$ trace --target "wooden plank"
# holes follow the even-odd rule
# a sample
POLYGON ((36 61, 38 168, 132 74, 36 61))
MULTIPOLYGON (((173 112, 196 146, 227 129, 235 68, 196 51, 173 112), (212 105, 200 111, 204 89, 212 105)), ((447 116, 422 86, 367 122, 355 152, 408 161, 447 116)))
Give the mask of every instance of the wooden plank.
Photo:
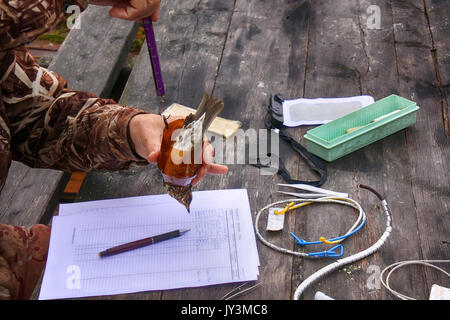
MULTIPOLYGON (((386 196, 391 208, 393 217, 393 231, 387 244, 375 255, 361 262, 362 269, 366 272, 371 265, 382 269, 393 262, 415 258, 422 258, 422 253, 416 249, 420 242, 413 236, 418 233, 417 224, 418 220, 411 185, 411 174, 408 166, 410 155, 405 152, 407 148, 407 141, 404 136, 417 127, 413 126, 380 141, 367 151, 366 156, 373 164, 371 170, 360 177, 360 183, 372 186, 386 196)), ((360 21, 362 46, 367 63, 367 73, 362 76, 361 82, 363 92, 368 92, 378 99, 385 97, 393 93, 402 95, 399 91, 401 81, 397 72, 399 68, 399 61, 396 56, 397 42, 394 32, 392 6, 389 2, 381 1, 361 1, 360 6, 360 21), (381 22, 380 29, 370 29, 366 23, 373 12, 366 9, 375 4, 380 8, 381 22)), ((379 206, 379 201, 367 191, 360 191, 363 205, 370 198, 371 211, 368 212, 371 224, 367 231, 371 233, 368 243, 376 241, 384 230, 385 218, 379 206)), ((414 275, 402 274, 394 280, 393 285, 399 285, 408 292, 419 292, 426 284, 424 270, 418 270, 414 275), (411 275, 415 280, 410 282, 411 275)), ((365 282, 361 289, 361 298, 382 299, 393 299, 385 289, 368 287, 365 282)), ((370 275, 366 273, 363 277, 367 279, 370 275)))
MULTIPOLYGON (((345 7, 358 9, 361 15, 353 25, 360 27, 361 43, 354 45, 348 44, 339 36, 339 43, 343 51, 354 52, 357 47, 356 60, 363 61, 368 65, 357 68, 353 63, 344 74, 349 76, 354 75, 361 88, 361 93, 369 92, 378 99, 393 92, 418 102, 420 106, 427 105, 426 109, 422 108, 416 125, 359 151, 330 165, 330 183, 334 180, 340 184, 346 181, 336 170, 347 167, 348 175, 355 169, 353 190, 362 204, 367 206, 369 217, 374 216, 376 226, 383 226, 383 219, 375 216, 379 210, 376 200, 364 200, 368 195, 356 191, 355 185, 361 182, 373 186, 384 193, 390 202, 394 218, 393 234, 381 251, 372 257, 329 276, 304 297, 311 298, 314 290, 321 290, 339 299, 388 299, 393 297, 384 291, 369 290, 365 285, 369 275, 364 273, 370 265, 381 268, 396 261, 430 257, 431 252, 438 260, 449 256, 443 230, 449 229, 445 214, 448 210, 448 198, 445 193, 439 193, 439 188, 448 188, 448 173, 442 159, 448 159, 448 149, 443 131, 436 133, 441 123, 438 110, 440 99, 439 91, 431 85, 436 80, 432 61, 430 36, 427 32, 426 19, 421 1, 414 2, 394 1, 390 4, 386 2, 360 1, 359 4, 341 4, 345 7), (381 8, 382 22, 380 30, 366 30, 362 24, 367 18, 363 10, 374 3, 381 8), (424 188, 422 179, 430 182, 424 188), (419 144, 428 151, 420 151, 419 144), (430 130, 434 131, 434 136, 429 134, 430 130), (392 35, 392 25, 396 33, 392 35), (396 64, 391 58, 396 56, 396 64)), ((443 279, 431 271, 420 268, 413 268, 395 277, 393 285, 409 295, 427 299, 431 284, 443 279)), ((371 244, 383 231, 373 226, 370 219, 365 229, 369 236, 363 240, 371 244)), ((348 24, 342 23, 348 30, 338 30, 337 34, 352 34, 348 24)), ((334 53, 329 51, 326 58, 317 63, 323 66, 334 53)), ((319 57, 316 52, 310 51, 309 56, 319 57)), ((330 41, 332 47, 336 48, 337 43, 330 41)), ((331 74, 325 69, 324 78, 331 74)), ((358 250, 365 248, 360 245, 354 248, 358 250)), ((323 32, 331 37, 333 32, 323 32)), ((358 33, 354 32, 353 37, 357 39, 358 33)), ((328 16, 322 11, 319 16, 328 16)), ((346 245, 347 252, 353 249, 346 245)), ((311 51, 316 46, 310 44, 311 51)), ((322 41, 327 43, 328 38, 322 41)))
MULTIPOLYGON (((163 2, 160 13, 160 21, 154 24, 166 93, 166 102, 164 106, 168 106, 173 102, 178 102, 188 106, 196 108, 204 93, 212 91, 220 60, 232 11, 232 3, 212 1, 196 1, 174 0, 163 2)), ((79 195, 79 201, 164 193, 161 177, 156 165, 151 165, 146 167, 135 168, 118 172, 93 172, 88 174, 79 195)), ((144 44, 119 103, 141 108, 154 113, 162 111, 159 97, 156 96, 147 48, 144 44)), ((151 292, 138 294, 134 298, 147 299, 158 299, 162 297, 169 299, 178 299, 179 290, 165 292, 163 296, 162 292, 151 292)), ((207 291, 199 289, 187 289, 182 291, 182 295, 191 297, 208 298, 207 291)), ((114 298, 130 299, 130 295, 120 295, 114 298)))
POLYGON ((138 24, 134 22, 117 19, 110 17, 108 13, 109 7, 94 6, 90 5, 87 10, 80 15, 80 29, 72 29, 56 55, 49 68, 67 79, 69 88, 81 91, 91 92, 102 97, 109 97, 109 96, 134 39, 138 28, 138 24))
MULTIPOLYGON (((68 82, 69 88, 77 90, 85 90, 101 96, 108 95, 117 76, 124 58, 129 49, 137 29, 135 23, 111 18, 109 17, 107 8, 95 6, 91 6, 82 15, 81 25, 80 29, 73 29, 53 60, 49 68, 64 77, 68 82)), ((58 200, 56 195, 61 193, 68 178, 59 171, 43 169, 33 169, 13 161, 6 184, 0 196, 0 220, 4 223, 30 226, 38 222, 47 223, 54 210, 58 200)))
POLYGON ((70 181, 69 181, 64 190, 64 193, 71 194, 69 195, 74 195, 78 193, 80 189, 86 175, 86 173, 84 172, 76 172, 72 173, 70 181))
MULTIPOLYGON (((257 130, 264 127, 264 118, 270 95, 279 92, 287 98, 303 97, 304 74, 310 6, 308 1, 284 2, 262 1, 237 1, 214 93, 223 99, 227 108, 223 113, 224 117, 237 119, 244 123, 243 130, 257 130)), ((292 256, 281 254, 258 242, 258 247, 261 263, 259 281, 263 283, 255 290, 245 295, 241 299, 289 299, 291 294, 292 256)), ((220 180, 220 188, 247 188, 251 206, 254 213, 269 203, 281 198, 276 195, 276 184, 284 181, 278 176, 263 176, 257 169, 247 165, 229 165, 229 173, 220 180)), ((315 178, 291 148, 283 143, 279 146, 282 158, 294 178, 307 179, 315 178)), ((274 233, 264 231, 266 221, 263 217, 259 228, 264 237, 282 247, 293 248, 293 244, 286 230, 293 229, 296 219, 295 215, 288 215, 285 219, 285 231, 274 233)), ((301 131, 289 129, 289 133, 299 140, 301 131)), ((248 145, 245 152, 249 152, 248 145)), ((209 186, 210 182, 204 182, 209 186)))
POLYGON ((427 18, 427 22, 430 28, 432 45, 432 52, 436 73, 437 82, 436 83, 441 93, 442 97, 441 103, 442 107, 442 114, 444 129, 449 139, 450 139, 450 107, 449 103, 450 91, 450 49, 448 44, 450 31, 450 2, 448 1, 424 0, 425 7, 424 7, 427 18))
MULTIPOLYGON (((361 261, 328 275, 305 292, 303 298, 312 299, 316 291, 321 291, 338 299, 385 299, 390 297, 386 292, 367 285, 369 278, 370 267, 381 268, 388 263, 408 258, 416 254, 416 249, 420 242, 411 236, 417 234, 417 219, 412 195, 409 168, 405 165, 409 160, 406 150, 405 132, 400 132, 335 161, 329 164, 329 180, 325 186, 330 189, 349 193, 351 197, 360 203, 366 211, 369 220, 363 230, 344 243, 346 257, 374 244, 384 231, 385 221, 377 199, 369 193, 357 188, 360 183, 372 186, 386 196, 391 205, 394 216, 393 233, 388 242, 378 253, 361 261)), ((333 96, 337 97, 364 94, 372 94, 376 100, 397 92, 398 88, 397 66, 392 28, 392 17, 390 3, 383 1, 342 1, 338 8, 330 1, 312 3, 312 22, 310 34, 305 93, 307 97, 333 96), (366 10, 371 5, 379 5, 382 17, 381 30, 370 30, 367 25, 368 14, 366 10)), ((319 208, 304 208, 306 219, 306 233, 299 234, 306 239, 316 239, 322 235, 334 236, 345 233, 352 223, 352 210, 335 206, 319 206, 319 208)), ((300 276, 294 274, 293 291, 302 280, 323 266, 333 262, 328 259, 317 261, 294 262, 294 269, 303 269, 300 276)), ((418 275, 415 281, 415 286, 422 287, 425 280, 418 275)))
POLYGON ((141 69, 135 68, 122 95, 121 102, 153 112, 158 113, 175 101, 184 105, 196 108, 204 93, 212 90, 219 63, 220 56, 228 24, 229 13, 231 9, 232 3, 224 3, 208 0, 192 0, 188 1, 169 1, 167 5, 163 4, 161 10, 161 20, 154 25, 162 68, 163 78, 166 90, 165 102, 162 106, 160 100, 155 91, 146 45, 143 47, 137 64, 141 69), (136 94, 137 86, 139 86, 139 94, 136 94))
MULTIPOLYGON (((450 211, 450 195, 449 191, 450 181, 450 162, 450 141, 443 129, 442 114, 442 102, 439 88, 434 85, 437 80, 435 66, 433 62, 433 44, 425 13, 425 9, 422 1, 417 1, 405 3, 398 1, 393 1, 393 9, 400 82, 399 90, 400 94, 417 102, 421 109, 418 114, 417 122, 413 130, 408 130, 406 137, 413 194, 418 217, 418 234, 410 235, 420 239, 420 248, 425 259, 448 259, 450 255, 450 248, 447 241, 449 239, 450 221, 448 215, 450 211)), ((440 283, 448 287, 449 281, 442 283, 443 278, 438 273, 426 269, 427 285, 418 297, 427 298, 432 284, 440 283)))
POLYGON ((33 169, 14 161, 11 166, 5 186, 0 196, 0 219, 4 224, 19 225, 29 227, 34 224, 39 223, 47 223, 57 204, 57 200, 53 196, 63 191, 63 184, 68 181, 68 176, 58 171, 39 169, 33 169))
MULTIPOLYGON (((338 7, 330 1, 310 1, 311 7, 310 28, 308 40, 308 59, 306 67, 304 96, 307 98, 352 96, 361 94, 360 79, 362 70, 366 70, 367 66, 361 55, 361 51, 359 47, 360 33, 356 11, 357 5, 356 1, 342 1, 338 7)), ((351 226, 354 216, 353 209, 336 205, 313 205, 296 211, 297 219, 294 233, 299 237, 308 240, 315 240, 322 236, 336 236, 344 233, 351 226)), ((342 192, 349 192, 354 199, 357 181, 357 168, 362 153, 355 153, 328 165, 329 176, 325 188, 342 192)), ((339 299, 352 299, 358 294, 353 291, 347 296, 349 290, 343 289, 351 285, 352 279, 345 274, 336 272, 323 279, 318 286, 313 286, 303 295, 303 299, 311 299, 316 291, 319 290, 339 299)), ((291 293, 293 293, 299 284, 306 278, 320 268, 330 263, 328 259, 309 260, 304 258, 294 260, 291 293)), ((345 243, 345 253, 358 251, 362 243, 359 234, 355 239, 345 243)), ((314 246, 300 249, 297 245, 297 249, 306 252, 322 251, 324 246, 314 246)))

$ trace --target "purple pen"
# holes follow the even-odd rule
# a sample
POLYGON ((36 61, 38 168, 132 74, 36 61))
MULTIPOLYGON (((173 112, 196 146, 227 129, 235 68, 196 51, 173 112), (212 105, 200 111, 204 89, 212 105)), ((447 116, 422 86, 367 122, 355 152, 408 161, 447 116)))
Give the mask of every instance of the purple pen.
POLYGON ((165 92, 164 84, 163 82, 161 70, 158 53, 155 37, 153 26, 152 22, 150 17, 148 17, 143 19, 143 26, 150 58, 152 66, 153 76, 156 88, 156 92, 158 96, 164 96, 165 92))

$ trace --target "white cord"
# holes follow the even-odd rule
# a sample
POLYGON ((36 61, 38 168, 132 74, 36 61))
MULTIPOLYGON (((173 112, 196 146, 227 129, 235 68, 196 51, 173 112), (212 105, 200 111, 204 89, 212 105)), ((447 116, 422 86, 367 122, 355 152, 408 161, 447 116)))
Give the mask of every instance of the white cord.
POLYGON ((338 260, 335 262, 320 269, 306 279, 299 285, 294 293, 293 300, 298 300, 307 287, 333 271, 340 268, 345 265, 353 263, 370 255, 377 251, 386 241, 390 234, 392 230, 391 223, 391 218, 388 206, 386 200, 382 199, 382 205, 386 215, 386 227, 385 231, 378 241, 369 248, 351 256, 338 260))
MULTIPOLYGON (((306 279, 299 285, 294 293, 293 299, 298 300, 307 287, 316 281, 327 275, 329 273, 345 265, 353 263, 372 254, 382 247, 387 240, 392 230, 391 223, 391 217, 390 210, 386 201, 380 194, 373 189, 367 186, 360 185, 360 187, 368 190, 375 194, 380 199, 384 211, 386 215, 386 227, 385 231, 378 241, 368 248, 354 255, 339 260, 320 269, 306 279)), ((347 235, 356 229, 361 219, 365 219, 365 213, 359 204, 354 200, 347 198, 343 198, 339 200, 335 197, 324 197, 326 198, 314 199, 292 199, 279 201, 268 205, 260 210, 256 215, 255 222, 255 232, 259 239, 266 245, 274 250, 289 254, 306 258, 318 258, 315 256, 310 256, 306 253, 293 251, 288 249, 279 247, 266 240, 260 233, 258 227, 259 218, 264 211, 276 205, 291 202, 297 203, 308 202, 338 203, 348 205, 358 209, 360 214, 357 221, 346 234, 347 235)), ((343 241, 344 240, 340 240, 339 243, 343 241)))
POLYGON ((400 293, 392 289, 389 284, 390 277, 393 272, 398 269, 407 265, 422 265, 430 267, 435 269, 445 274, 450 278, 450 274, 441 268, 437 267, 432 263, 450 263, 450 260, 411 260, 409 261, 403 261, 392 264, 387 267, 381 272, 380 277, 381 282, 384 287, 390 292, 394 295, 403 300, 416 300, 416 299, 400 293), (389 269, 393 269, 388 272, 384 282, 384 275, 389 269))
MULTIPOLYGON (((284 253, 302 257, 307 258, 317 258, 317 256, 311 256, 304 252, 293 251, 288 249, 277 246, 271 243, 264 238, 259 231, 258 225, 261 214, 265 211, 274 206, 286 203, 294 202, 294 204, 298 204, 310 202, 317 203, 335 203, 350 206, 358 210, 359 213, 357 221, 354 224, 345 234, 346 235, 350 234, 354 230, 356 229, 363 219, 365 219, 365 213, 360 205, 355 201, 349 198, 337 198, 332 196, 330 197, 325 197, 318 199, 291 199, 278 201, 268 205, 260 210, 256 215, 255 220, 255 233, 262 243, 275 250, 284 253)), ((339 240, 335 243, 340 243, 344 240, 339 240)))

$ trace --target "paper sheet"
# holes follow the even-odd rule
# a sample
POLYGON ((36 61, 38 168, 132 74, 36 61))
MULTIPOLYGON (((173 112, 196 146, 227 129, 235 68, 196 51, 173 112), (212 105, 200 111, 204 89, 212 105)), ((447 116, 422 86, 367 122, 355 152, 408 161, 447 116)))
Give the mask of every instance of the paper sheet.
POLYGON ((194 192, 190 215, 177 201, 166 195, 148 196, 77 203, 61 205, 59 216, 53 217, 49 253, 39 299, 49 299, 81 297, 118 294, 154 290, 163 290, 186 287, 195 287, 223 283, 257 280, 259 262, 249 203, 246 190, 222 190, 214 191, 194 192), (191 228, 189 232, 180 237, 110 257, 99 258, 98 253, 103 250, 124 243, 178 229, 191 228))
POLYGON ((285 214, 275 214, 275 211, 280 211, 284 209, 282 208, 275 208, 271 207, 273 208, 269 208, 269 211, 267 221, 267 225, 266 230, 271 231, 279 231, 283 229, 284 227, 284 222, 285 214))

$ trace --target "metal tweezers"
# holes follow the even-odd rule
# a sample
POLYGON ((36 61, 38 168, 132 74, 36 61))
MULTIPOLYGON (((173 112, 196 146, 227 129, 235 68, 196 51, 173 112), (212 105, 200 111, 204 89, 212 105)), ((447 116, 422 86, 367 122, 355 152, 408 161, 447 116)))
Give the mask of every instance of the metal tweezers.
POLYGON ((245 289, 242 289, 246 286, 253 283, 252 281, 248 281, 250 282, 246 282, 243 284, 234 289, 222 297, 221 300, 228 300, 241 295, 254 289, 260 285, 261 283, 262 282, 258 282, 252 286, 249 287, 245 289))
POLYGON ((308 198, 312 199, 315 198, 319 198, 331 196, 343 198, 348 198, 348 194, 344 193, 335 192, 330 190, 325 189, 311 186, 304 184, 277 184, 278 186, 283 187, 287 187, 312 192, 310 193, 299 193, 282 191, 278 191, 278 193, 289 195, 300 198, 308 198))

